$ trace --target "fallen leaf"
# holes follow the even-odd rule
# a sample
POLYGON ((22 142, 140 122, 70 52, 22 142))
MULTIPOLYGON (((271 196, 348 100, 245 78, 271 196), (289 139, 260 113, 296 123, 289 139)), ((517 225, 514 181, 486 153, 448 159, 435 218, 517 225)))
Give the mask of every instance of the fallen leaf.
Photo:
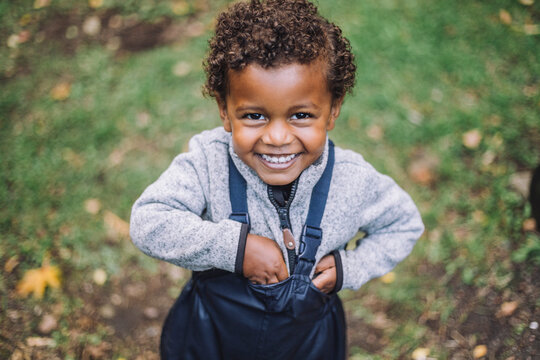
POLYGON ((144 316, 148 319, 151 320, 157 319, 159 316, 159 311, 157 308, 153 307, 146 307, 143 311, 144 316))
POLYGON ((529 6, 533 5, 534 4, 534 0, 519 0, 519 1, 522 5, 529 6))
POLYGON ((54 288, 58 288, 60 285, 60 279, 61 273, 59 268, 51 265, 45 264, 41 268, 33 269, 26 271, 22 278, 17 285, 17 289, 16 290, 18 294, 25 297, 32 292, 34 297, 41 299, 47 286, 54 288))
POLYGON ((19 264, 18 256, 13 256, 7 260, 4 266, 4 269, 8 274, 12 272, 15 267, 19 264))
POLYGON ((175 14, 180 16, 188 14, 190 9, 189 5, 190 4, 185 1, 176 1, 171 4, 171 9, 173 12, 175 14))
POLYGON ((502 23, 508 25, 510 25, 512 22, 512 18, 509 12, 503 9, 502 8, 499 12, 499 17, 502 23))
POLYGON ((26 42, 31 39, 31 35, 30 31, 26 30, 22 30, 18 35, 18 43, 21 44, 26 42))
POLYGON ((499 318, 503 317, 507 317, 511 315, 515 312, 519 305, 518 301, 511 301, 509 302, 505 302, 501 304, 500 308, 496 314, 497 317, 499 318))
POLYGON ((410 178, 415 182, 422 185, 429 185, 435 182, 436 178, 436 170, 439 163, 439 159, 435 156, 422 153, 418 156, 414 157, 409 165, 407 170, 410 178))
POLYGON ((17 34, 13 34, 9 36, 7 42, 7 46, 10 48, 15 48, 18 46, 19 42, 19 35, 17 34))
POLYGON ((88 3, 91 8, 98 8, 102 6, 103 4, 103 0, 88 0, 88 3))
POLYGON ((58 84, 52 89, 50 94, 53 99, 57 101, 62 101, 66 99, 70 96, 71 88, 71 84, 67 82, 62 82, 58 84))
POLYGON ((52 0, 35 0, 34 5, 34 9, 38 9, 49 6, 51 1, 52 0))
POLYGON ((475 359, 478 359, 484 357, 487 353, 487 346, 485 345, 477 345, 473 350, 473 355, 475 359))
POLYGON ((179 61, 181 62, 176 63, 173 68, 173 74, 178 77, 182 77, 188 74, 191 70, 191 68, 190 64, 184 61, 179 61))
POLYGON ((58 327, 58 323, 57 318, 50 314, 45 314, 41 320, 38 326, 38 331, 42 334, 47 335, 49 334, 58 327))
POLYGON ((389 272, 381 277, 381 281, 386 284, 389 284, 394 282, 395 280, 395 273, 393 272, 389 272))
POLYGON ((30 337, 26 339, 26 344, 31 347, 43 347, 48 346, 52 347, 56 345, 56 344, 55 340, 51 338, 37 337, 30 337))
POLYGON ((380 140, 383 138, 384 134, 384 132, 380 125, 374 124, 368 128, 366 133, 368 137, 374 140, 380 140))
POLYGON ((540 34, 540 25, 536 24, 525 24, 523 27, 523 32, 527 35, 536 35, 540 34))
POLYGON ((416 348, 411 355, 411 357, 415 360, 425 360, 430 353, 430 349, 428 348, 416 348))
POLYGON ((108 236, 112 238, 117 238, 121 237, 125 238, 129 237, 129 224, 115 214, 110 211, 105 211, 104 217, 104 221, 107 229, 108 236))
POLYGON ((463 134, 462 139, 463 144, 468 148, 470 149, 474 149, 478 147, 482 139, 482 135, 480 131, 477 129, 473 129, 463 134))
POLYGON ((99 199, 91 198, 89 199, 87 199, 84 203, 84 207, 87 212, 93 215, 95 215, 100 211, 101 207, 101 203, 99 199))
POLYGON ((99 34, 101 30, 101 22, 99 17, 94 15, 89 17, 83 22, 82 28, 84 33, 90 36, 95 36, 99 34))
POLYGON ((521 171, 515 173, 511 175, 509 182, 510 182, 510 187, 515 190, 525 198, 529 198, 530 184, 532 177, 532 173, 528 171, 521 171))
POLYGON ((527 219, 523 222, 522 227, 523 231, 530 232, 535 231, 536 227, 536 220, 533 218, 528 218, 530 219, 527 219))
POLYGON ((92 279, 96 284, 101 286, 104 285, 107 279, 107 274, 104 269, 99 268, 101 269, 96 269, 93 273, 92 279))

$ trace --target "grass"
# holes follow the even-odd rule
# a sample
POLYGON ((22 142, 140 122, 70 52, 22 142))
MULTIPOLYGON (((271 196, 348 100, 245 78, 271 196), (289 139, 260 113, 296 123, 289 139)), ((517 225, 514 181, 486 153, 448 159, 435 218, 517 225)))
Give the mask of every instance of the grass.
MULTIPOLYGON (((345 290, 342 295, 352 319, 364 319, 366 327, 383 331, 373 341, 374 347, 354 345, 350 357, 391 359, 408 356, 418 347, 430 348, 432 357, 444 359, 463 350, 469 355, 476 344, 486 343, 492 356, 509 355, 512 348, 526 349, 522 343, 538 305, 520 287, 538 272, 539 234, 521 229, 530 212, 524 196, 516 190, 515 179, 540 164, 540 38, 527 33, 540 18, 539 3, 530 6, 502 1, 339 1, 319 3, 321 12, 340 25, 357 55, 358 75, 354 95, 346 99, 342 114, 331 136, 338 145, 361 152, 377 169, 394 177, 414 198, 422 212, 427 230, 410 257, 395 270, 396 280, 389 284, 376 280, 355 293, 345 290), (485 305, 495 313, 501 303, 519 299, 521 316, 512 322, 500 319, 501 333, 509 334, 503 347, 495 344, 493 336, 481 331, 467 335, 471 346, 447 347, 452 331, 466 332, 467 316, 485 305), (463 137, 473 130, 481 139, 473 146, 465 146, 463 137), (419 166, 430 175, 428 180, 415 177, 413 167, 419 166), (502 9, 513 18, 508 24, 502 9)), ((110 333, 105 320, 95 329, 83 331, 76 345, 69 337, 70 331, 79 327, 73 319, 95 298, 80 290, 80 284, 90 283, 94 269, 104 269, 109 277, 104 293, 128 275, 137 282, 161 271, 158 262, 144 257, 103 220, 107 210, 128 221, 132 202, 167 166, 175 155, 184 149, 191 135, 220 124, 215 104, 199 95, 204 78, 200 63, 205 52, 209 32, 145 52, 119 55, 96 41, 82 41, 73 52, 65 53, 65 39, 36 40, 51 15, 72 9, 82 18, 105 9, 92 10, 83 2, 59 1, 44 9, 32 10, 32 2, 0 4, 0 62, 2 66, 0 102, 0 217, 0 261, 15 259, 18 265, 0 279, 3 309, 32 313, 36 306, 51 311, 55 304, 65 304, 57 314, 59 325, 51 335, 58 344, 50 352, 72 359, 84 353, 86 344, 99 345, 110 333), (43 300, 20 299, 13 290, 26 270, 40 266, 47 255, 64 273, 62 290, 47 292, 43 300), (13 49, 6 46, 9 36, 27 29, 32 33, 31 40, 13 49), (60 83, 70 83, 69 96, 63 100, 51 98, 51 90, 60 83), (98 199, 101 207, 93 214, 85 206, 87 199, 98 199), (29 13, 34 20, 24 27, 19 19, 29 13), (173 71, 180 62, 185 70, 179 77, 173 71)), ((163 15, 174 16, 179 23, 188 18, 172 14, 167 2, 145 1, 137 18, 153 22, 163 15)), ((38 320, 31 316, 12 333, 2 325, 0 334, 16 344, 35 334, 38 320)), ((193 10, 201 3, 208 5, 194 14, 207 28, 220 5, 204 2, 190 2, 193 10)), ((104 2, 123 16, 135 11, 133 2, 104 2)), ((131 357, 129 348, 108 350, 110 355, 131 357)), ((10 323, 5 311, 1 311, 2 324, 10 323)), ((176 294, 178 284, 170 292, 176 294)))

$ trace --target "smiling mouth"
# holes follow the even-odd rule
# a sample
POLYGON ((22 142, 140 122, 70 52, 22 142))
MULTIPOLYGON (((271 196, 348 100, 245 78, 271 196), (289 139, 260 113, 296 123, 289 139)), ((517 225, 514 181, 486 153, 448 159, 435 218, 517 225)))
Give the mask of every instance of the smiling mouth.
POLYGON ((301 154, 299 153, 295 153, 297 154, 281 155, 276 155, 258 154, 262 159, 269 163, 274 164, 286 164, 290 162, 298 156, 301 154))

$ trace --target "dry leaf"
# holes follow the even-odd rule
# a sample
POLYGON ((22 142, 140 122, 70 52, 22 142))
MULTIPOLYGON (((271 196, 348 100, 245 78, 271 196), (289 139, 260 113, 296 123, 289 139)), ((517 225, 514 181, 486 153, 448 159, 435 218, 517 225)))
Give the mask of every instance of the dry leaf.
POLYGON ((87 199, 84 203, 84 207, 87 212, 93 215, 95 215, 100 211, 101 207, 101 203, 99 199, 91 198, 89 199, 87 199))
POLYGON ((38 9, 49 6, 51 1, 52 0, 35 0, 34 4, 34 8, 37 9, 38 9))
POLYGON ((129 237, 129 224, 115 214, 110 211, 105 211, 104 217, 104 221, 107 229, 107 233, 109 237, 117 239, 121 237, 125 238, 129 237))
POLYGON ((101 286, 104 285, 107 279, 107 273, 102 269, 96 269, 93 273, 93 277, 92 275, 93 280, 96 284, 101 286))
POLYGON ((103 0, 88 0, 88 3, 91 8, 98 8, 102 6, 103 4, 103 0))
POLYGON ((83 23, 82 28, 84 33, 90 36, 95 36, 99 34, 101 30, 101 21, 99 17, 97 16, 89 16, 83 23))
POLYGON ((519 0, 519 1, 522 5, 529 6, 533 5, 534 4, 534 0, 519 0))
POLYGON ((487 352, 487 346, 485 345, 477 345, 473 350, 473 355, 475 359, 478 359, 483 357, 486 356, 487 352))
POLYGON ((47 286, 54 288, 58 288, 60 285, 60 279, 61 273, 58 267, 45 264, 41 268, 33 269, 26 271, 23 277, 17 285, 17 293, 22 296, 26 296, 32 292, 34 297, 41 299, 47 286))
POLYGON ((503 317, 507 317, 511 315, 515 312, 519 305, 518 301, 513 301, 509 302, 505 302, 501 305, 499 310, 496 315, 498 318, 503 317))
POLYGON ((67 82, 63 82, 58 84, 51 90, 50 94, 53 99, 58 101, 62 101, 68 98, 70 94, 71 90, 71 84, 67 82))
POLYGON ((536 227, 536 220, 533 218, 529 218, 524 221, 522 225, 522 229, 527 232, 530 232, 535 231, 536 227))
POLYGON ((463 144, 468 148, 470 149, 474 149, 478 147, 482 139, 482 135, 480 131, 477 129, 473 129, 463 134, 462 139, 463 144))
POLYGON ((17 34, 13 34, 9 36, 7 42, 7 46, 10 48, 15 48, 18 46, 19 42, 19 35, 17 34))
POLYGON ((428 348, 416 348, 411 355, 411 357, 415 360, 426 360, 430 353, 430 349, 428 348))
POLYGON ((372 139, 375 140, 380 140, 383 138, 384 134, 384 132, 380 125, 374 124, 375 125, 371 125, 367 130, 367 136, 372 139))
POLYGON ((407 170, 410 178, 415 182, 422 185, 429 185, 435 182, 436 178, 436 169, 439 163, 439 159, 433 155, 429 155, 422 153, 413 160, 409 165, 407 170))
POLYGON ((173 74, 178 77, 182 77, 188 74, 191 70, 191 68, 190 64, 184 61, 179 61, 181 62, 176 63, 173 68, 173 74))
POLYGON ((523 27, 523 32, 527 35, 536 35, 540 34, 540 25, 536 24, 525 24, 523 27))
POLYGON ((45 314, 41 320, 38 326, 38 331, 42 334, 46 335, 50 334, 53 330, 57 329, 58 325, 58 321, 57 321, 56 317, 50 314, 45 314))
POLYGON ((56 345, 56 344, 55 340, 51 338, 37 337, 30 337, 26 339, 26 344, 31 347, 43 347, 48 346, 52 347, 56 345))
POLYGON ((386 284, 389 284, 394 282, 395 280, 395 273, 393 272, 389 272, 381 277, 381 281, 386 284))
POLYGON ((508 25, 510 25, 512 22, 512 18, 509 12, 503 9, 502 8, 499 12, 499 17, 502 23, 508 25))
POLYGON ((171 4, 171 9, 173 12, 175 14, 180 16, 188 14, 190 9, 189 5, 190 4, 185 1, 177 1, 171 4))
POLYGON ((8 274, 12 272, 15 267, 19 264, 18 256, 13 256, 7 260, 4 266, 4 269, 8 274))

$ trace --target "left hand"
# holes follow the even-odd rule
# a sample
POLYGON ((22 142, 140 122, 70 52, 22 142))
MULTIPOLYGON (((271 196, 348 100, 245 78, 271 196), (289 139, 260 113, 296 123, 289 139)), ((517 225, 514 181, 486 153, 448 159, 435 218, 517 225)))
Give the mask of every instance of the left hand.
POLYGON ((321 292, 325 293, 329 293, 334 290, 336 283, 336 278, 337 274, 335 260, 334 256, 330 254, 323 257, 315 267, 315 272, 314 276, 313 283, 321 292))

